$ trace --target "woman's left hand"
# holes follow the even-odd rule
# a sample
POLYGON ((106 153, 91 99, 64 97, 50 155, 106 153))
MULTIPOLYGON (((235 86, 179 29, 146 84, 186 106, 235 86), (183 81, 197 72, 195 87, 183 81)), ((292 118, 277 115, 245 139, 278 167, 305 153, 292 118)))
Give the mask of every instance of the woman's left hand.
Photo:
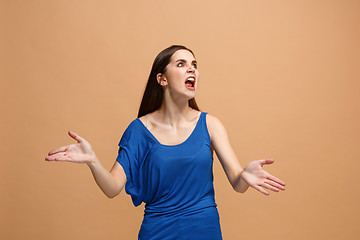
POLYGON ((248 164, 247 165, 241 173, 241 178, 250 186, 254 188, 260 192, 266 195, 270 194, 262 188, 265 188, 271 190, 275 192, 279 192, 281 190, 285 190, 285 183, 279 179, 273 176, 267 172, 263 169, 263 165, 270 164, 271 164, 275 161, 271 159, 264 159, 266 160, 261 160, 253 161, 248 164))

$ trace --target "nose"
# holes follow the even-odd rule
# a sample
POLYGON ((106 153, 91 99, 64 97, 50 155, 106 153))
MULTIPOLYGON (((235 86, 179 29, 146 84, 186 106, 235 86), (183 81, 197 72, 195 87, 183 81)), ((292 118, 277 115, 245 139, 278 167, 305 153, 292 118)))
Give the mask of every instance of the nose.
POLYGON ((190 65, 189 69, 188 67, 188 72, 195 72, 195 67, 192 65, 190 65))

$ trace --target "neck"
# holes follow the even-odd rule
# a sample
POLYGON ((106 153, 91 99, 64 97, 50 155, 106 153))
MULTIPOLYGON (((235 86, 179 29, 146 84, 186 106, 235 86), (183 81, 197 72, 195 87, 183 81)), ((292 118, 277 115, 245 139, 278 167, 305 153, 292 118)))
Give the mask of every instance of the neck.
POLYGON ((181 122, 188 119, 190 116, 190 114, 188 114, 194 110, 188 106, 188 100, 178 101, 176 102, 171 99, 167 98, 164 98, 162 105, 158 111, 161 115, 161 117, 165 123, 166 123, 173 126, 177 125, 181 122))

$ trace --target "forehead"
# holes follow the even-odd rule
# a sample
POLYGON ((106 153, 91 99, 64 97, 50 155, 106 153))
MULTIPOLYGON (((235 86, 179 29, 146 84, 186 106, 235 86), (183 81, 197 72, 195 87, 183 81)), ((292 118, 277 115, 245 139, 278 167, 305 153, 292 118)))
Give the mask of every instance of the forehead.
POLYGON ((177 51, 172 55, 171 60, 172 61, 174 62, 175 61, 179 59, 184 59, 188 61, 192 61, 195 60, 195 59, 193 55, 190 51, 183 49, 181 49, 177 51))

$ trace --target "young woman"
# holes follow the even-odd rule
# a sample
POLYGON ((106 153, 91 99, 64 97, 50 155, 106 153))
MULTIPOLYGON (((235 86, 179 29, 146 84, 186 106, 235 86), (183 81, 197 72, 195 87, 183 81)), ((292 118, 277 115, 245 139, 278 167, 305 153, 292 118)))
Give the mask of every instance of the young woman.
POLYGON ((79 143, 58 148, 50 152, 46 158, 47 161, 68 161, 78 163, 86 163, 91 170, 97 184, 108 197, 112 198, 119 194, 125 186, 125 190, 130 195, 135 206, 145 203, 145 214, 138 237, 140 239, 196 239, 217 240, 222 238, 218 213, 214 197, 212 165, 214 149, 234 190, 243 193, 251 186, 263 194, 268 195, 267 189, 277 192, 284 189, 285 183, 263 170, 263 165, 274 163, 271 159, 252 161, 243 169, 230 145, 226 130, 217 118, 199 110, 195 100, 195 94, 198 87, 199 75, 197 68, 197 62, 192 51, 184 46, 174 45, 159 53, 154 61, 138 114, 138 118, 131 122, 120 140, 118 156, 110 172, 103 167, 88 142, 75 133, 69 131, 69 135, 79 143))

